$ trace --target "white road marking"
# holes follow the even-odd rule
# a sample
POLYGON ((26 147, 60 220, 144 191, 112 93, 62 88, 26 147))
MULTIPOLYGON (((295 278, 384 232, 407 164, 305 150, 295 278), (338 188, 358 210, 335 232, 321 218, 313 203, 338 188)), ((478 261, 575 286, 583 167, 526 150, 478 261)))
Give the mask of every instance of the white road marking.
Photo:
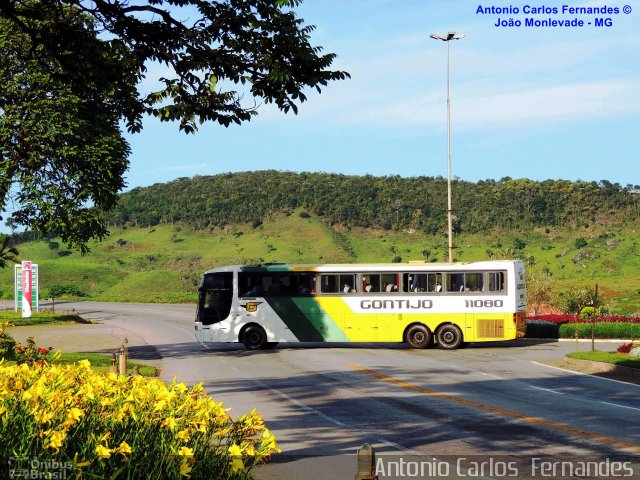
POLYGON ((630 409, 640 411, 640 408, 633 407, 622 405, 617 404, 608 402, 600 401, 599 403, 622 408, 630 409))
POLYGON ((573 374, 580 375, 588 377, 595 378, 608 381, 615 382, 623 384, 627 386, 636 387, 640 387, 640 385, 635 384, 618 380, 592 375, 585 373, 579 372, 545 364, 533 361, 531 363, 541 366, 562 371, 573 374))
POLYGON ((552 393, 557 394, 564 395, 564 393, 563 392, 559 392, 554 390, 540 387, 529 385, 527 385, 531 388, 535 389, 552 393))

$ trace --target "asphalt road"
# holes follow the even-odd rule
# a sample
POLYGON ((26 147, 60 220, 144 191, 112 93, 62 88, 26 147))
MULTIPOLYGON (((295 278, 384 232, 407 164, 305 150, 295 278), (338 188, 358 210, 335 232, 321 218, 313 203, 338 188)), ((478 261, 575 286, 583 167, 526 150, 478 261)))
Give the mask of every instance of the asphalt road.
MULTIPOLYGON (((311 479, 354 478, 356 467, 355 452, 362 444, 371 443, 379 457, 397 464, 402 459, 413 459, 439 477, 502 478, 517 471, 517 478, 559 478, 559 472, 531 466, 532 457, 545 457, 552 461, 590 459, 601 463, 623 454, 622 461, 636 461, 635 465, 619 471, 621 477, 640 478, 639 456, 640 452, 640 386, 579 374, 546 366, 541 362, 562 358, 567 351, 576 351, 573 343, 517 341, 493 344, 477 344, 452 352, 437 349, 413 350, 398 344, 313 344, 309 345, 283 344, 272 350, 251 352, 238 345, 200 345, 193 339, 194 306, 174 305, 85 303, 57 305, 57 309, 74 309, 99 324, 49 327, 22 327, 14 332, 17 339, 33 334, 42 342, 70 351, 108 351, 117 348, 126 336, 132 357, 160 363, 162 377, 192 383, 204 381, 208 392, 238 415, 256 407, 278 439, 283 452, 273 464, 256 472, 257 479, 311 479), (486 463, 487 469, 477 473, 471 461, 486 463)), ((396 476, 381 470, 379 478, 415 478, 412 471, 396 471, 396 476)))

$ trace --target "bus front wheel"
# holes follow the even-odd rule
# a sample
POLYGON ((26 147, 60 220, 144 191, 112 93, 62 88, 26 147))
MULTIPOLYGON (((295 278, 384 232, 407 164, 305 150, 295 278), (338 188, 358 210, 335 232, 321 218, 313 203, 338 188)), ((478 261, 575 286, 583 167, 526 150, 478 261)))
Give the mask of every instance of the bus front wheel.
POLYGON ((437 332, 436 337, 438 344, 441 348, 451 350, 459 348, 463 343, 463 337, 462 333, 458 327, 454 325, 444 325, 439 328, 437 332))
POLYGON ((430 345, 431 341, 431 334, 429 330, 423 325, 413 325, 407 330, 406 337, 406 342, 413 348, 426 348, 430 345))
POLYGON ((267 344, 267 337, 266 333, 262 327, 255 325, 247 327, 242 336, 242 342, 247 349, 254 350, 264 348, 267 344))

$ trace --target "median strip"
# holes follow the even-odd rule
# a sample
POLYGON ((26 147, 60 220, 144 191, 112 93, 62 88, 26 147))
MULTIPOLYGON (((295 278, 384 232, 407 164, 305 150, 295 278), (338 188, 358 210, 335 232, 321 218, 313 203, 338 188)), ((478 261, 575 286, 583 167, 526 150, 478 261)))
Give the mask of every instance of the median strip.
POLYGON ((481 403, 428 389, 382 373, 357 365, 349 365, 348 368, 358 372, 383 381, 389 384, 448 402, 496 414, 505 417, 579 437, 595 442, 604 444, 635 453, 640 453, 640 445, 630 442, 599 434, 542 418, 528 416, 514 411, 491 406, 481 403))

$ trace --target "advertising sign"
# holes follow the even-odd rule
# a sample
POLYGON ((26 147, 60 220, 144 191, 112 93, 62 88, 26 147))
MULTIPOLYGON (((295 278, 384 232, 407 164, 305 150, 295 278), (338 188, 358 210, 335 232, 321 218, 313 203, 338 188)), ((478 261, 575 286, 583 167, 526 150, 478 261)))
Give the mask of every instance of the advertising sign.
POLYGON ((14 269, 15 285, 14 283, 15 293, 15 311, 23 311, 23 317, 32 315, 30 314, 24 315, 27 312, 39 311, 39 292, 38 265, 28 261, 15 265, 14 269), (23 300, 28 292, 29 298, 28 306, 24 304, 23 300), (28 269, 25 273, 25 264, 28 264, 28 269), (30 279, 22 278, 26 274, 30 279))
POLYGON ((22 277, 23 281, 22 296, 22 318, 32 317, 32 265, 30 261, 22 261, 22 277))

